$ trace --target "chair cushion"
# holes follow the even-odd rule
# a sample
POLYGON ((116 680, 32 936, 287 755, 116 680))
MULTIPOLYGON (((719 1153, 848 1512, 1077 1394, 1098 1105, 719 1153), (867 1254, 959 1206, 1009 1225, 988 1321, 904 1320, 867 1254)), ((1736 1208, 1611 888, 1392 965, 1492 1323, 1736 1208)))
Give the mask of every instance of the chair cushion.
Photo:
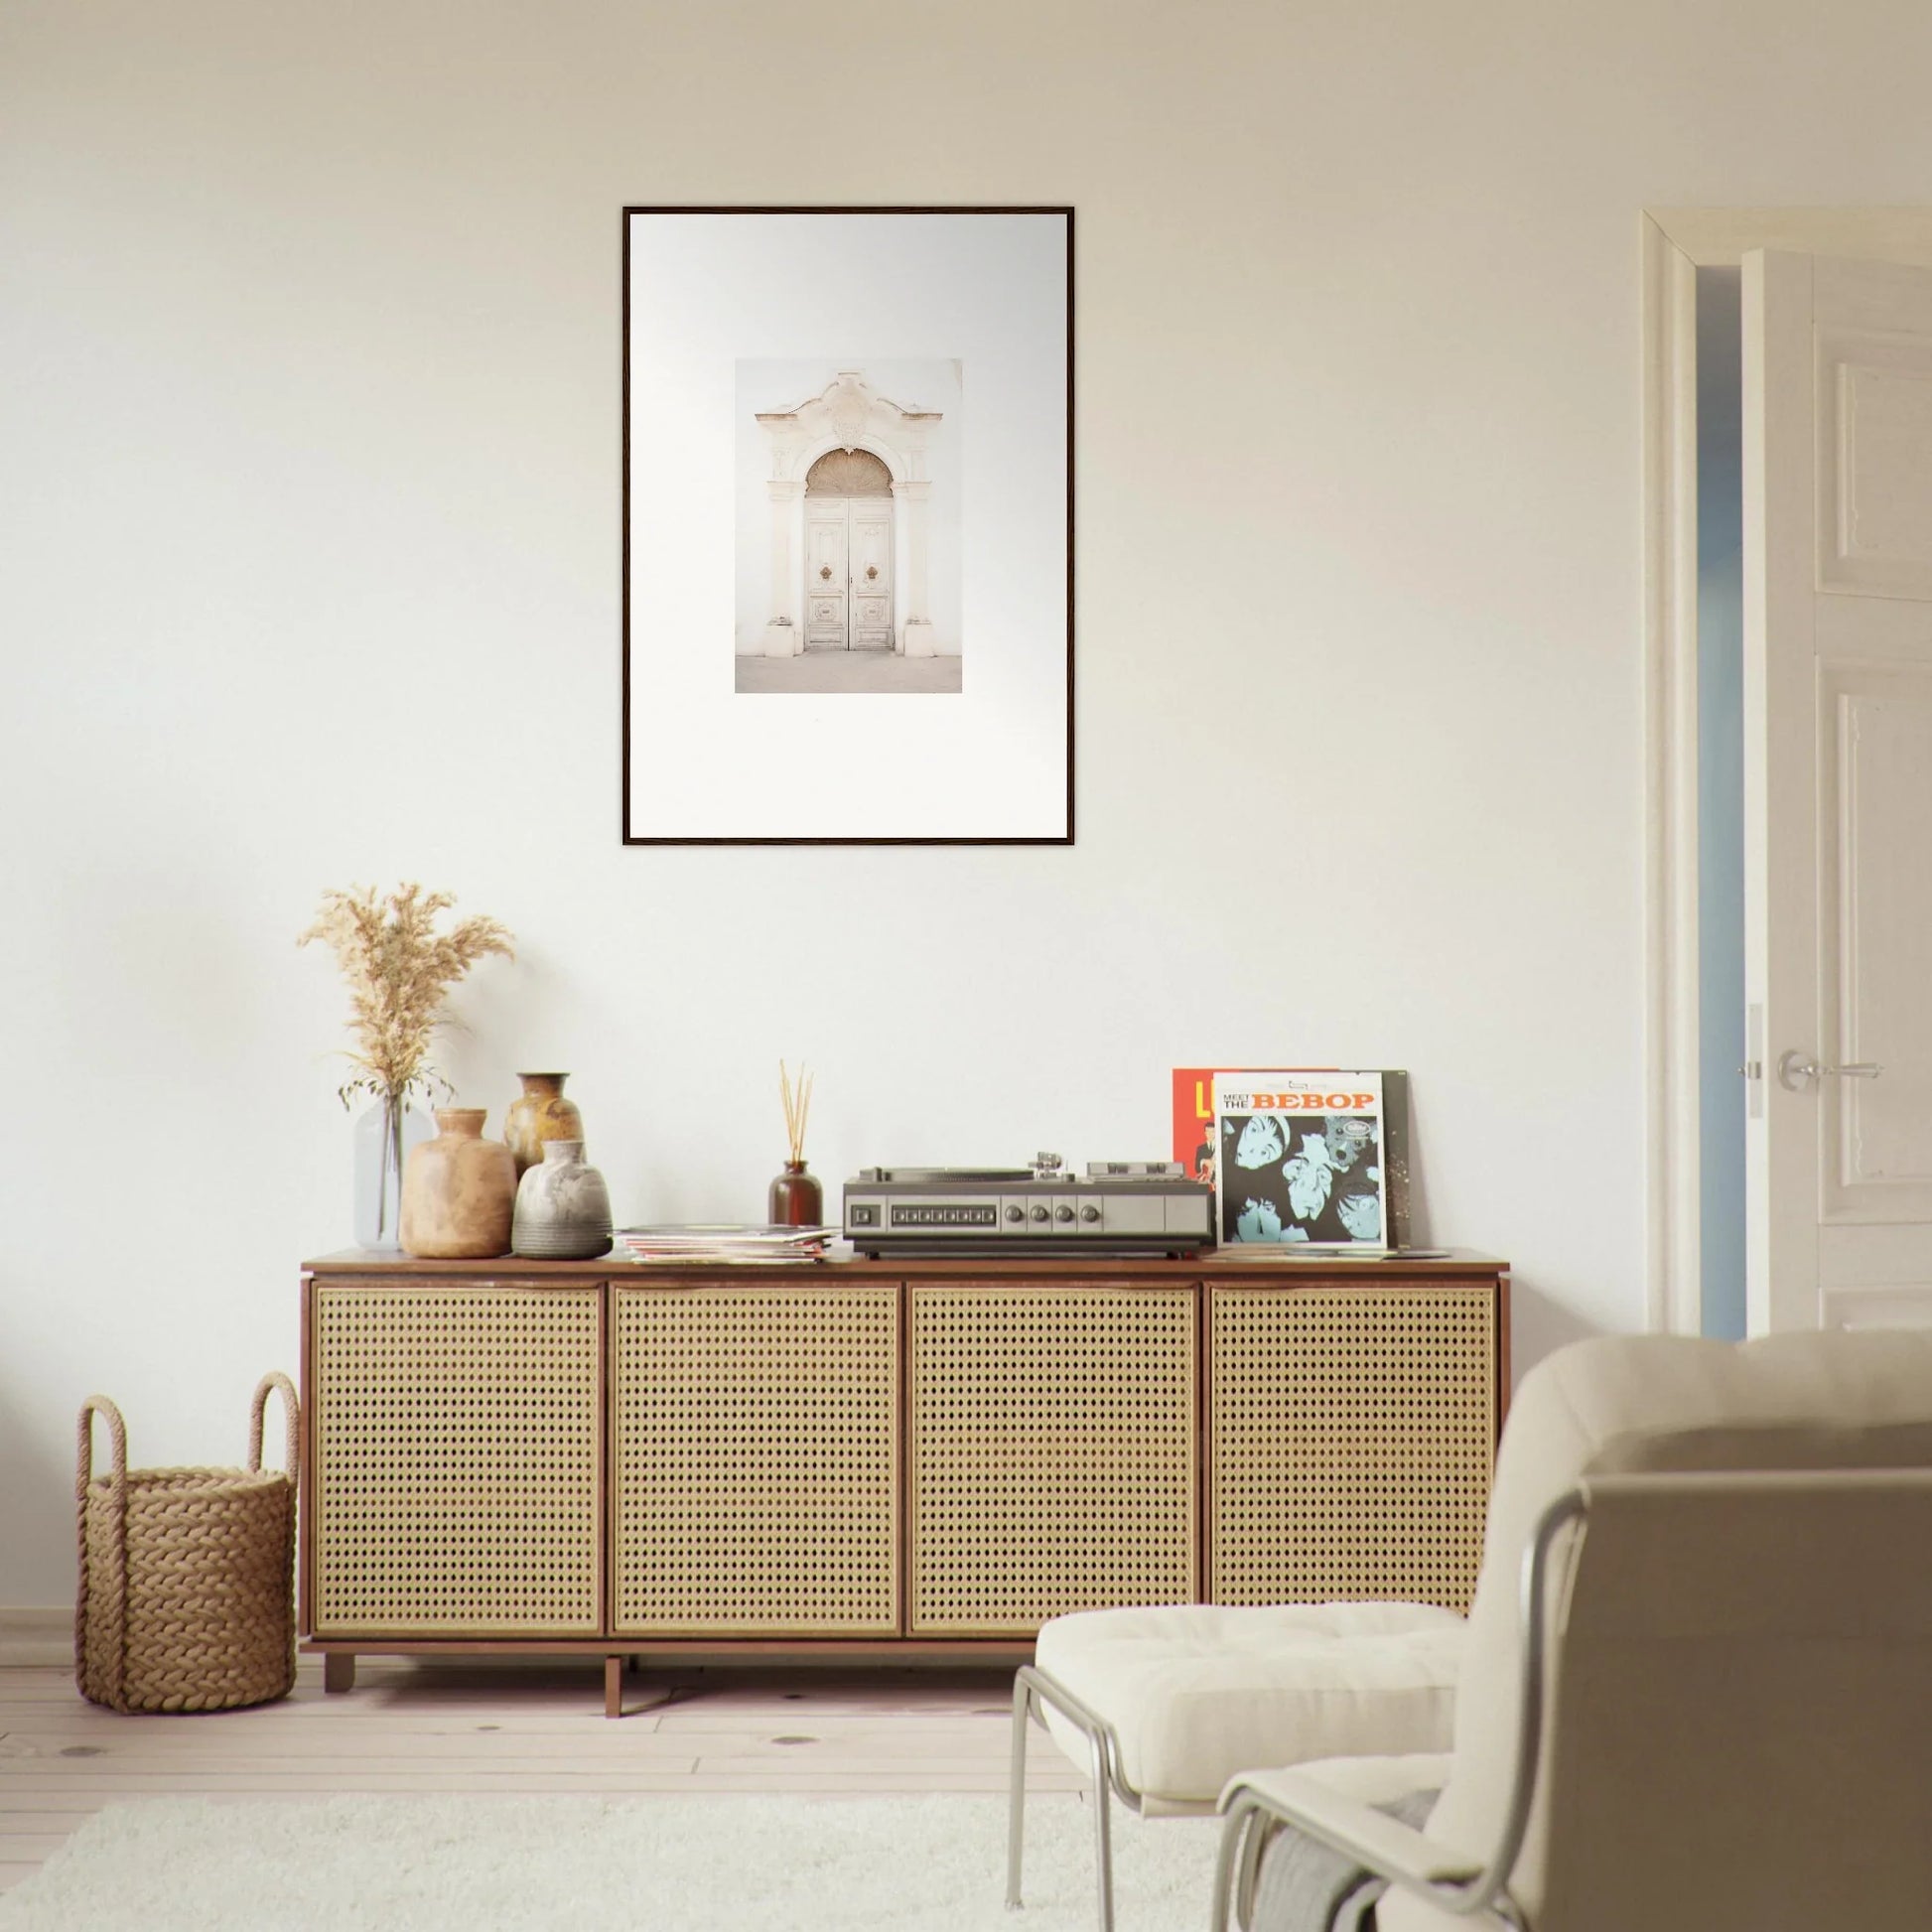
MULTIPOLYGON (((1444 1751, 1450 1742, 1455 1682, 1465 1626, 1459 1614, 1438 1606, 1392 1601, 1262 1607, 1182 1605, 1110 1609, 1059 1616, 1040 1628, 1036 1666, 1114 1725, 1124 1774, 1152 1811, 1211 1810, 1225 1782, 1238 1771, 1329 1757, 1444 1751)), ((1085 1767, 1090 1752, 1079 1730, 1048 1710, 1048 1729, 1066 1755, 1085 1767)))

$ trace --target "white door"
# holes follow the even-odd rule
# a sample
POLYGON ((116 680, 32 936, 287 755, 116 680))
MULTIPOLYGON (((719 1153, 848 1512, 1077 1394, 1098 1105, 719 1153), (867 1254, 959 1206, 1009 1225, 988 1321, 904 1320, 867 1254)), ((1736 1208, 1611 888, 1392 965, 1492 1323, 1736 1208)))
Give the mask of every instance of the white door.
POLYGON ((848 535, 846 498, 806 497, 805 584, 806 632, 805 649, 848 649, 848 535))
POLYGON ((893 594, 893 498, 810 496, 806 498, 805 590, 807 649, 891 650, 894 646, 893 594))
POLYGON ((892 567, 893 563, 893 499, 889 497, 849 498, 849 536, 851 626, 851 644, 854 649, 891 650, 894 645, 892 567))
POLYGON ((1932 270, 1770 253, 1745 255, 1743 283, 1746 988, 1752 1077, 1747 1125, 1748 1306, 1751 1331, 1932 1320, 1932 270))

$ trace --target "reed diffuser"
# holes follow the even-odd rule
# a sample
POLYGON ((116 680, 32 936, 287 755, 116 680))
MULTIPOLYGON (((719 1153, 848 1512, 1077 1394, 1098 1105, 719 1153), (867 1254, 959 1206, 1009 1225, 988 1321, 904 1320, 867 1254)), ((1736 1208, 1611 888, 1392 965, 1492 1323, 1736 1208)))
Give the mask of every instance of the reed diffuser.
POLYGON ((782 1173, 771 1181, 767 1196, 768 1222, 775 1226, 822 1226, 823 1195, 820 1181, 806 1170, 804 1147, 813 1077, 802 1064, 795 1082, 782 1059, 780 1063, 780 1089, 788 1142, 788 1156, 782 1173))

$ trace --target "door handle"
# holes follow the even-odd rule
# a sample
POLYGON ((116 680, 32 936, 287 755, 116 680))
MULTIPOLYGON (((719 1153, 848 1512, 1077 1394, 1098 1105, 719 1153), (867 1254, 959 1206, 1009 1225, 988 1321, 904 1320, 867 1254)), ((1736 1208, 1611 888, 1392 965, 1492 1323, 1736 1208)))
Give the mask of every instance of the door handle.
POLYGON ((1827 1077, 1866 1079, 1874 1079, 1880 1076, 1883 1068, 1876 1062, 1853 1062, 1839 1066, 1827 1065, 1797 1049, 1789 1049, 1780 1058, 1777 1069, 1780 1081, 1788 1090, 1803 1091, 1808 1083, 1827 1077))

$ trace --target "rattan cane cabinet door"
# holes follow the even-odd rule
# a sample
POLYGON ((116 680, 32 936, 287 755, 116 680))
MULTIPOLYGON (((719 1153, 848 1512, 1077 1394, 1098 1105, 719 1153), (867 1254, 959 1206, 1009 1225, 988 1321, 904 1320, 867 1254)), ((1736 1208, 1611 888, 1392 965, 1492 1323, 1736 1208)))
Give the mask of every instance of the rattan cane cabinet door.
POLYGON ((898 1537, 899 1332, 897 1283, 835 1287, 783 1283, 613 1288, 613 1381, 615 1628, 622 1634, 825 1637, 897 1634, 899 1623, 898 1537))
POLYGON ((1466 1611, 1479 1570, 1496 1430, 1496 1292, 1492 1284, 1328 1289, 1210 1287, 1209 1512, 1211 1600, 1229 1605, 1366 1599, 1427 1601, 1466 1611))
POLYGON ((314 1631, 317 1636, 597 1635, 601 1628, 601 1289, 424 1281, 391 1285, 321 1282, 313 1290, 314 1631))
POLYGON ((1193 1289, 981 1283, 910 1286, 911 1633, 926 1636, 1029 1635, 1053 1614, 1091 1607, 1193 1601, 1197 1591, 1196 1307, 1193 1289))

